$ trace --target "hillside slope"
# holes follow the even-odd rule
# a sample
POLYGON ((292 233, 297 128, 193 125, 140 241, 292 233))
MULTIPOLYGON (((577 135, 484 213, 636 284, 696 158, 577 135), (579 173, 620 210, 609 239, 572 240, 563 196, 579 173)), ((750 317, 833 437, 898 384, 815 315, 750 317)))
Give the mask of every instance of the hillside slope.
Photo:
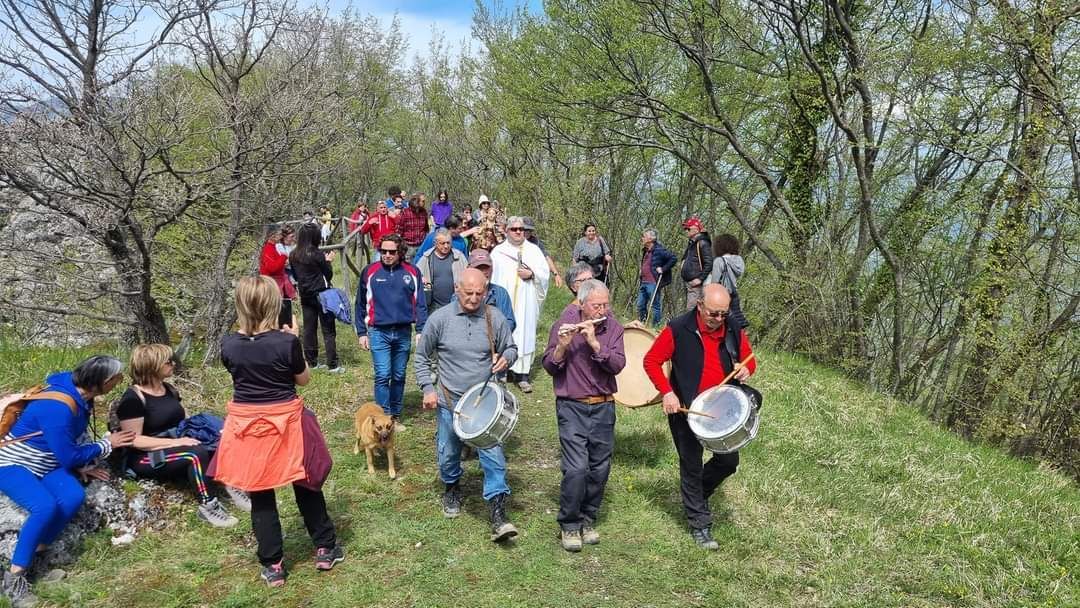
MULTIPOLYGON (((601 522, 602 544, 574 555, 563 552, 556 542, 559 462, 550 378, 536 373, 536 391, 522 401, 523 416, 508 451, 513 519, 524 533, 510 549, 487 541, 487 511, 480 497, 480 474, 475 460, 466 466, 464 515, 456 520, 444 520, 437 505, 442 488, 435 480, 433 415, 418 412, 419 392, 406 393, 407 431, 399 435, 399 481, 367 476, 363 455, 351 455, 351 414, 356 401, 371 398, 370 361, 345 330, 339 336, 348 373, 338 377, 320 372, 302 394, 321 416, 336 462, 326 494, 349 558, 329 573, 316 574, 311 565, 311 548, 289 492, 279 491, 291 577, 285 589, 270 591, 259 580, 248 518, 227 532, 211 529, 195 517, 193 502, 178 509, 163 530, 146 532, 130 547, 113 548, 105 534, 93 538, 65 580, 36 589, 45 600, 61 606, 519 606, 863 606, 867 607, 974 606, 1080 606, 1080 490, 1065 477, 987 448, 971 445, 934 426, 913 409, 868 391, 835 373, 789 355, 763 351, 754 384, 766 395, 760 437, 742 453, 742 466, 713 499, 719 553, 697 550, 687 533, 678 493, 677 460, 660 409, 619 410, 616 453, 601 522)), ((17 351, 7 346, 1 354, 0 387, 11 388, 78 359, 84 351, 17 351)), ((189 410, 218 409, 228 395, 228 375, 219 368, 194 370, 178 383, 189 410)))

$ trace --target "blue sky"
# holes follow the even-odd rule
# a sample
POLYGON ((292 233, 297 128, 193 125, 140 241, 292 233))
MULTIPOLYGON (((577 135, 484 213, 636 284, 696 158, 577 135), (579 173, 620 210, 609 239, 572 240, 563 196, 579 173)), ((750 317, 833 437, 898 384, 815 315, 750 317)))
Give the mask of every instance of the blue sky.
MULTIPOLYGON (((408 56, 423 55, 431 40, 434 29, 442 32, 445 41, 452 47, 457 47, 466 42, 471 42, 474 51, 479 45, 471 36, 472 19, 475 6, 475 0, 399 0, 395 1, 363 0, 300 0, 301 4, 323 5, 325 1, 332 12, 342 11, 350 5, 357 13, 373 15, 381 21, 388 22, 397 14, 409 43, 408 56)), ((483 0, 487 6, 497 5, 503 10, 508 10, 524 2, 533 13, 542 13, 542 0, 483 0)))

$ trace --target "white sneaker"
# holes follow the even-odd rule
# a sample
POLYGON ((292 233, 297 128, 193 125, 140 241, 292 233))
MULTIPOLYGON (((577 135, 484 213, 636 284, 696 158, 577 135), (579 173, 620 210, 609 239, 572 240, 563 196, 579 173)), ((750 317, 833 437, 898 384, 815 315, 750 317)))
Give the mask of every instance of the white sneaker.
POLYGON ((251 513, 251 503, 250 498, 247 493, 231 486, 225 485, 224 487, 228 496, 235 507, 247 513, 251 513))
POLYGON ((222 528, 234 527, 238 522, 237 518, 227 513, 216 498, 212 498, 209 502, 198 505, 198 515, 212 526, 222 528))
POLYGON ((322 363, 316 365, 311 367, 315 370, 327 369, 327 365, 325 364, 320 364, 322 363))
POLYGON ((335 374, 339 374, 344 373, 345 369, 345 368, 339 365, 339 366, 329 369, 328 368, 328 373, 335 374))

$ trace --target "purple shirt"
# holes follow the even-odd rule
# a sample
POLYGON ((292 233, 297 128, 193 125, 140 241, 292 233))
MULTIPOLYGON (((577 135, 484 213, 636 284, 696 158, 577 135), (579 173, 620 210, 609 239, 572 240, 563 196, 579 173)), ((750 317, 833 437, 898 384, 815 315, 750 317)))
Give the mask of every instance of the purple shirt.
POLYGON ((649 284, 653 284, 656 282, 653 276, 652 261, 654 249, 649 249, 642 257, 642 261, 640 271, 640 278, 642 283, 649 284))
POLYGON ((542 359, 542 365, 552 377, 555 395, 562 398, 579 399, 592 396, 611 395, 617 391, 616 375, 623 369, 626 361, 623 340, 624 329, 614 317, 610 316, 596 327, 595 335, 601 346, 600 352, 595 354, 581 333, 575 334, 561 362, 554 362, 553 354, 558 344, 558 328, 564 324, 576 324, 582 320, 582 311, 576 303, 571 303, 563 311, 559 318, 553 325, 549 334, 549 341, 542 359))
POLYGON ((431 216, 436 226, 441 227, 452 213, 453 209, 453 204, 449 201, 444 202, 437 200, 431 205, 431 216))

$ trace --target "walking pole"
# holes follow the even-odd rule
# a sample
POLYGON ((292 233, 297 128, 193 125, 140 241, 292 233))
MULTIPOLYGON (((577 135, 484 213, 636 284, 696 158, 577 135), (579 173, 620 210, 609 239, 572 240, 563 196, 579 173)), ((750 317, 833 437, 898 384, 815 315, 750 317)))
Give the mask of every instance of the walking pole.
MULTIPOLYGON (((649 301, 647 310, 646 319, 646 323, 653 309, 652 307, 659 289, 659 283, 662 278, 663 270, 658 274, 656 283, 654 285, 654 291, 649 301)), ((654 323, 658 323, 659 319, 653 318, 654 323)))

